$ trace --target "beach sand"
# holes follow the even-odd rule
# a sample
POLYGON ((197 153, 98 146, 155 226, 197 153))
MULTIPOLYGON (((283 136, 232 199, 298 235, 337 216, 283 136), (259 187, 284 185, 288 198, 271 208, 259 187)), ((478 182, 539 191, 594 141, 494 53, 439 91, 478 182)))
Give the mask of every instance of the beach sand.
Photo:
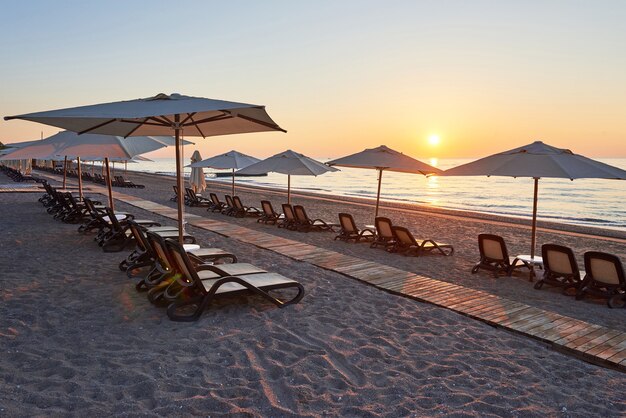
MULTIPOLYGON (((301 303, 282 309, 256 297, 223 298, 195 323, 169 322, 163 308, 151 305, 116 265, 127 253, 103 253, 90 236, 76 233, 76 226, 54 221, 37 201, 38 193, 2 193, 0 199, 2 265, 0 327, 0 416, 189 416, 433 416, 624 416, 626 381, 624 373, 592 365, 549 349, 543 344, 443 309, 375 289, 335 273, 193 227, 188 228, 203 246, 215 246, 236 253, 241 260, 300 280, 307 292, 301 303)), ((623 329, 626 310, 610 310, 601 301, 576 301, 553 290, 534 291, 525 274, 496 279, 485 273, 470 275, 469 270, 477 258, 476 232, 484 229, 504 235, 512 253, 522 251, 528 240, 515 225, 483 224, 473 219, 444 218, 419 212, 413 214, 385 209, 383 213, 395 221, 454 244, 458 252, 454 256, 409 258, 369 249, 367 245, 334 242, 330 233, 298 233, 258 224, 252 219, 237 220, 191 207, 190 212, 289 237, 511 298, 614 328, 623 329)), ((116 189, 168 205, 173 180, 147 175, 128 175, 134 181, 146 184, 146 189, 116 189)), ((334 219, 339 207, 350 210, 362 225, 372 213, 369 208, 298 197, 296 203, 305 203, 311 216, 334 219)), ((582 255, 582 250, 601 247, 624 256, 624 244, 570 235, 540 233, 538 243, 560 238, 582 255)), ((245 204, 258 204, 262 196, 270 197, 277 208, 282 198, 266 191, 240 193, 245 204)), ((172 225, 172 221, 119 202, 116 209, 172 225)))

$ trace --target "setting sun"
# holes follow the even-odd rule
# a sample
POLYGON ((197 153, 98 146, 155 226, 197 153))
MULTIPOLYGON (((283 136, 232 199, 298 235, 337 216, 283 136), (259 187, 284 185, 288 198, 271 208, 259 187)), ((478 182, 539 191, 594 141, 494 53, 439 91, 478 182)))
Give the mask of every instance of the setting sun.
POLYGON ((440 139, 439 135, 433 134, 434 135, 430 135, 428 139, 428 143, 433 146, 439 145, 440 143, 440 139))

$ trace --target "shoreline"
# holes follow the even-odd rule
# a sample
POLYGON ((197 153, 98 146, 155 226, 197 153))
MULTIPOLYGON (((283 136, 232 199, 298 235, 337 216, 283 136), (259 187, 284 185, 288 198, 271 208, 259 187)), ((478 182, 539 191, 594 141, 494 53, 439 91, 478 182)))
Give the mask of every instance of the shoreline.
MULTIPOLYGON (((416 203, 406 203, 381 199, 379 208, 414 214, 426 212, 435 216, 467 219, 469 218, 484 222, 508 225, 530 230, 530 219, 526 218, 464 210, 429 206, 416 203)), ((626 230, 612 229, 593 226, 584 226, 537 219, 537 231, 566 233, 594 238, 614 240, 621 243, 626 243, 626 230)), ((364 197, 349 196, 325 194, 298 190, 292 190, 291 197, 304 197, 336 203, 343 202, 364 207, 371 207, 373 215, 375 199, 364 197)), ((236 184, 236 190, 268 192, 278 194, 287 195, 286 189, 255 185, 242 185, 236 184)), ((170 179, 174 183, 176 177, 165 174, 128 170, 133 175, 145 175, 153 178, 170 179)), ((214 185, 230 190, 230 186, 227 182, 214 180, 207 180, 207 186, 214 185)))

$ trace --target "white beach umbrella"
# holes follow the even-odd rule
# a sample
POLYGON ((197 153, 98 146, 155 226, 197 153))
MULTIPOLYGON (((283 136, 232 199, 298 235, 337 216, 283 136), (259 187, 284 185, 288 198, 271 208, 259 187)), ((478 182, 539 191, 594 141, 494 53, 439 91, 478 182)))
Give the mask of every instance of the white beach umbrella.
POLYGON ((203 169, 202 167, 193 166, 193 164, 203 160, 198 150, 195 150, 191 158, 191 167, 192 167, 189 179, 189 183, 194 192, 200 192, 206 189, 206 181, 203 169))
POLYGON ((288 203, 291 203, 290 198, 290 179, 291 175, 310 175, 315 176, 340 170, 330 167, 322 163, 303 155, 290 150, 288 150, 258 162, 236 172, 242 174, 262 174, 270 172, 274 172, 288 175, 288 203))
MULTIPOLYGON (((110 158, 120 159, 120 161, 129 160, 140 154, 156 150, 164 147, 173 142, 172 137, 138 137, 131 139, 108 135, 90 134, 80 135, 70 131, 62 131, 50 137, 36 141, 29 141, 30 145, 18 148, 6 155, 0 156, 0 160, 7 159, 39 158, 50 159, 78 160, 79 182, 79 193, 82 197, 82 184, 80 159, 87 160, 104 160, 107 168, 107 184, 109 191, 109 205, 113 208, 110 179, 108 164, 110 158)), ((65 169, 64 171, 64 188, 65 186, 65 169)))
POLYGON ((442 171, 427 164, 382 145, 376 148, 366 149, 363 151, 327 162, 331 166, 338 166, 355 168, 376 169, 379 173, 375 212, 375 216, 378 216, 381 186, 383 171, 390 171, 428 175, 437 174, 441 174, 442 171))
POLYGON ((232 169, 232 195, 235 196, 235 169, 242 169, 260 161, 261 160, 233 150, 226 153, 217 155, 198 162, 192 163, 189 167, 204 167, 216 169, 232 169))
POLYGON ((212 136, 267 131, 285 131, 272 120, 263 106, 173 94, 159 94, 154 97, 71 108, 5 117, 5 120, 20 119, 33 121, 59 127, 83 134, 88 133, 123 136, 160 135, 174 135, 176 139, 176 160, 177 182, 179 192, 178 203, 179 240, 182 244, 184 229, 182 160, 180 146, 181 135, 206 137, 212 136))
POLYGON ((448 176, 477 176, 481 175, 492 176, 523 177, 530 177, 534 179, 534 191, 531 244, 531 258, 534 258, 536 241, 536 227, 538 192, 538 182, 540 178, 561 178, 568 179, 593 178, 626 180, 626 171, 574 153, 570 150, 553 147, 537 140, 531 144, 489 156, 445 171, 443 175, 448 176))

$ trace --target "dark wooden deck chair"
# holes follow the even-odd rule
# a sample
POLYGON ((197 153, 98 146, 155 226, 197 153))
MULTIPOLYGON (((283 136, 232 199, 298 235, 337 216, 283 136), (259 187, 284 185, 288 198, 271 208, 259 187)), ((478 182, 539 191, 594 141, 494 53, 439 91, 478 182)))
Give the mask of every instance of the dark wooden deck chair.
POLYGON ((362 240, 367 241, 374 240, 376 236, 375 232, 370 229, 359 230, 351 214, 345 213, 339 213, 339 223, 341 228, 340 233, 333 239, 337 240, 338 239, 342 241, 348 242, 353 240, 357 243, 362 240))
POLYGON ((210 193, 210 196, 211 204, 207 209, 207 211, 216 212, 221 212, 226 208, 226 204, 225 203, 220 201, 218 196, 214 193, 210 193))
POLYGON ((548 284, 554 286, 563 287, 563 293, 566 293, 570 288, 578 289, 581 282, 581 275, 573 251, 569 248, 564 246, 553 244, 544 244, 542 247, 542 255, 544 272, 543 276, 534 286, 535 289, 541 289, 544 284, 548 284))
POLYGON ((205 198, 198 194, 191 188, 185 188, 187 199, 185 203, 190 206, 195 207, 206 207, 210 206, 211 202, 210 200, 205 198))
POLYGON ((449 256, 454 253, 454 249, 452 245, 438 242, 430 239, 422 240, 416 240, 412 234, 407 228, 399 226, 392 226, 392 229, 396 243, 394 249, 395 251, 407 256, 419 256, 426 252, 429 253, 435 251, 445 256, 449 256))
POLYGON ((225 195, 225 200, 226 202, 224 207, 221 212, 222 213, 229 216, 234 216, 234 215, 236 211, 234 202, 232 196, 228 195, 225 195))
POLYGON ((334 231, 334 227, 340 226, 338 224, 327 222, 321 219, 313 219, 309 218, 304 207, 301 205, 294 205, 293 208, 296 220, 297 226, 297 230, 306 232, 313 231, 334 231))
POLYGON ((284 215, 284 219, 278 223, 278 227, 287 229, 292 230, 296 230, 298 225, 297 224, 296 216, 295 215, 294 210, 291 204, 282 204, 283 213, 284 215))
POLYGON ((375 220, 376 236, 373 242, 371 243, 370 248, 375 248, 381 246, 386 249, 391 251, 396 243, 392 228, 393 227, 392 223, 390 219, 385 217, 376 217, 375 220))
MULTIPOLYGON (((176 270, 175 270, 171 253, 166 244, 166 240, 170 239, 177 240, 177 236, 173 237, 167 233, 159 232, 146 231, 145 236, 147 244, 152 251, 153 263, 150 270, 144 278, 135 285, 137 290, 149 289, 148 295, 148 299, 154 303, 162 299, 168 286, 174 282, 176 270)), ((233 254, 225 251, 219 248, 202 248, 198 245, 189 243, 182 246, 194 264, 215 263, 222 263, 228 260, 232 263, 237 263, 237 257, 233 254)))
POLYGON ((131 181, 127 180, 122 176, 115 176, 115 178, 120 186, 124 187, 139 188, 145 188, 145 185, 139 184, 137 184, 131 181))
POLYGON ((272 205, 270 201, 266 200, 262 200, 261 203, 262 211, 263 211, 257 222, 261 223, 270 224, 275 224, 278 222, 282 215, 275 212, 272 205))
POLYGON ((252 216, 259 217, 262 213, 260 209, 253 207, 244 206, 239 196, 233 196, 233 206, 234 204, 233 216, 238 217, 252 216))
POLYGON ((504 239, 500 236, 489 234, 479 234, 478 241, 480 256, 480 260, 471 270, 472 274, 478 273, 479 269, 484 269, 492 271, 494 273, 494 277, 498 277, 500 272, 510 276, 512 269, 512 263, 515 258, 513 257, 509 257, 507 248, 504 239))
POLYGON ((217 296, 231 295, 243 292, 250 292, 266 299, 281 308, 299 302, 305 293, 302 285, 296 281, 275 273, 237 274, 221 276, 215 265, 202 265, 195 268, 183 248, 176 242, 169 240, 166 244, 173 254, 177 268, 186 282, 190 284, 189 298, 182 298, 170 304, 167 310, 168 317, 174 321, 197 321, 204 310, 208 308, 217 296), (289 299, 282 300, 270 294, 275 291, 290 288, 297 289, 297 294, 289 299))
POLYGON ((610 308, 623 307, 626 305, 626 280, 623 266, 620 259, 615 255, 602 252, 592 251, 584 253, 584 261, 586 274, 576 295, 576 299, 580 300, 587 294, 607 298, 607 304, 610 308))

